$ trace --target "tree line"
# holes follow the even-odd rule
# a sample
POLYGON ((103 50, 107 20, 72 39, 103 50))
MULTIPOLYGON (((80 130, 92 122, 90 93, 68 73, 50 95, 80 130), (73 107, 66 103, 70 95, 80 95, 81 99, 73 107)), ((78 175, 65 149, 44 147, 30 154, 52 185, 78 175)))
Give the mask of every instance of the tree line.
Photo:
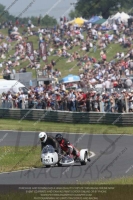
POLYGON ((12 21, 12 23, 16 23, 14 22, 19 21, 20 24, 27 24, 29 20, 30 19, 33 25, 38 26, 38 25, 43 26, 50 27, 48 26, 53 26, 57 25, 57 20, 55 18, 48 15, 45 15, 43 18, 41 15, 37 17, 33 16, 29 17, 16 17, 12 15, 7 11, 6 10, 5 6, 1 4, 0 5, 0 22, 1 24, 7 22, 12 21))
POLYGON ((133 0, 99 0, 78 0, 76 4, 75 5, 75 10, 72 10, 69 15, 72 20, 74 17, 78 17, 81 16, 86 19, 91 17, 92 16, 97 15, 101 16, 106 19, 111 15, 112 15, 119 11, 123 11, 127 12, 131 14, 133 14, 129 12, 132 11, 133 4, 133 0))

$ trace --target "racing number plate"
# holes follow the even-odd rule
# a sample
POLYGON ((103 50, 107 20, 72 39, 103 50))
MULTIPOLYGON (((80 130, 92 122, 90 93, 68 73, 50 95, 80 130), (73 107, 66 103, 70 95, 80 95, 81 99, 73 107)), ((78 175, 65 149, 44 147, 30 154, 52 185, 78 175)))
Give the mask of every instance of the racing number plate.
POLYGON ((46 163, 49 163, 50 161, 50 159, 44 159, 42 160, 46 163))

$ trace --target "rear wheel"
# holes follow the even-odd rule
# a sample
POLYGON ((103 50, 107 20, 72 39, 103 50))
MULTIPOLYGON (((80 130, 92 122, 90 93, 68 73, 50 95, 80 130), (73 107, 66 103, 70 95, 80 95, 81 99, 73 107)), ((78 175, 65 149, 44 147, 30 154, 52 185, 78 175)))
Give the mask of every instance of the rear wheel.
POLYGON ((87 152, 85 152, 84 157, 84 161, 81 161, 81 165, 86 165, 87 164, 88 156, 87 152))

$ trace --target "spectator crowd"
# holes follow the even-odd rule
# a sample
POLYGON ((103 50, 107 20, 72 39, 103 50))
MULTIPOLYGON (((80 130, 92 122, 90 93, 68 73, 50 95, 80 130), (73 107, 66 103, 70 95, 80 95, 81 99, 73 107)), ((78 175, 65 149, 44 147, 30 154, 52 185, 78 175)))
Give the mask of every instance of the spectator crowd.
POLYGON ((85 92, 81 89, 75 90, 69 89, 71 90, 66 90, 65 86, 66 85, 63 84, 56 86, 56 88, 52 87, 52 85, 47 85, 35 87, 30 87, 26 96, 21 92, 14 95, 9 92, 7 94, 3 94, 1 98, 1 102, 2 108, 18 108, 23 109, 27 108, 32 109, 39 109, 69 111, 76 111, 78 112, 82 111, 92 112, 90 111, 101 112, 117 112, 121 113, 126 112, 133 112, 133 90, 127 92, 125 88, 119 93, 115 91, 98 93, 97 91, 93 90, 92 90, 85 92))
MULTIPOLYGON (((60 25, 53 28, 39 28, 36 31, 31 25, 25 28, 21 36, 18 26, 11 23, 8 26, 8 35, 6 38, 0 33, 0 40, 7 39, 0 46, 0 57, 6 61, 0 63, 0 67, 3 69, 2 74, 9 74, 19 72, 27 72, 28 69, 36 69, 38 75, 40 74, 54 79, 55 81, 47 85, 42 85, 35 87, 30 87, 27 91, 27 95, 22 93, 14 94, 10 92, 1 95, 2 107, 17 108, 25 109, 26 108, 31 108, 53 110, 80 111, 111 112, 133 112, 133 84, 132 80, 133 70, 133 50, 132 46, 133 40, 133 31, 132 24, 130 27, 122 22, 115 22, 111 25, 107 25, 103 31, 99 25, 86 24, 82 27, 65 23, 61 18, 60 25), (53 55, 59 58, 56 60, 52 60, 48 63, 44 63, 44 66, 41 66, 40 61, 41 58, 39 49, 34 49, 34 59, 29 58, 26 51, 26 46, 27 42, 32 35, 38 37, 38 43, 46 41, 47 51, 47 57, 53 55), (58 60, 64 57, 64 62, 67 69, 67 63, 72 63, 75 61, 79 72, 80 82, 70 83, 66 84, 60 83, 59 78, 62 77, 61 71, 57 69, 58 67, 58 60), (117 52, 114 57, 109 56, 118 43, 123 52, 117 52), (21 63, 28 60, 29 64, 18 71, 17 68, 21 63), (14 55, 9 55, 13 41, 16 41, 14 48, 14 55), (96 53, 99 55, 99 59, 95 58, 96 53), (16 34, 11 34, 16 31, 16 34), (93 57, 91 56, 93 52, 93 57)), ((71 72, 72 68, 68 71, 71 72)))

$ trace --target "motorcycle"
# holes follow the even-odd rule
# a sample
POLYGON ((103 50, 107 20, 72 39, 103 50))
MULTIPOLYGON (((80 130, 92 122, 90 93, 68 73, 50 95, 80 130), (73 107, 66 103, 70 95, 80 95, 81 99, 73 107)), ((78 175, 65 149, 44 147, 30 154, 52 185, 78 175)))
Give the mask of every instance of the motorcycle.
POLYGON ((52 145, 48 145, 46 146, 42 149, 41 156, 41 161, 44 166, 49 167, 58 165, 59 166, 66 166, 73 165, 78 162, 79 163, 81 163, 81 165, 86 165, 88 161, 90 161, 88 149, 82 149, 80 150, 80 154, 79 158, 75 159, 74 158, 67 155, 60 155, 57 153, 52 145))

